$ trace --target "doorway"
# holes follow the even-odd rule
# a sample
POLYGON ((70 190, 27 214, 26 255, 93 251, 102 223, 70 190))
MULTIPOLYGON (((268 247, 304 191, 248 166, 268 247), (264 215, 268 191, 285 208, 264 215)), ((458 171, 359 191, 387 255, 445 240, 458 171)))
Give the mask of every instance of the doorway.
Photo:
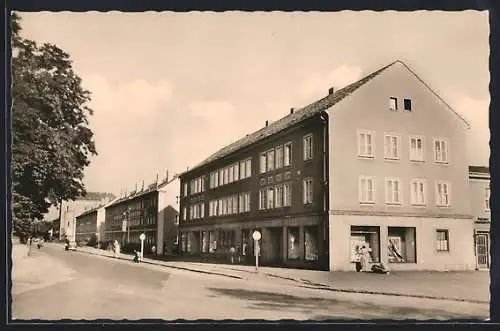
POLYGON ((267 256, 269 263, 273 265, 281 265, 283 261, 283 248, 282 250, 283 242, 283 227, 272 227, 268 228, 269 234, 269 242, 267 256))
POLYGON ((481 269, 488 269, 489 267, 489 245, 488 234, 482 233, 478 234, 477 233, 476 242, 476 246, 478 263, 478 267, 481 269))

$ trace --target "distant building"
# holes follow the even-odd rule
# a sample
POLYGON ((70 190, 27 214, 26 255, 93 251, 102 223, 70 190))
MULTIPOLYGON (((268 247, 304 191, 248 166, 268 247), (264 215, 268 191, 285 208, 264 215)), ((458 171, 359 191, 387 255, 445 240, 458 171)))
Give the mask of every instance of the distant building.
POLYGON ((470 193, 471 199, 471 210, 474 220, 474 229, 475 249, 477 265, 477 269, 489 269, 490 265, 490 226, 491 222, 490 201, 490 175, 488 167, 474 166, 470 166, 469 169, 470 193))
POLYGON ((76 217, 75 234, 75 241, 78 243, 88 243, 94 234, 95 235, 98 243, 102 242, 104 239, 105 208, 108 203, 100 203, 100 204, 90 209, 86 210, 82 213, 76 217))
POLYGON ((170 254, 176 250, 175 246, 178 240, 178 232, 177 228, 178 212, 175 207, 176 206, 179 193, 179 180, 177 176, 170 180, 167 178, 162 182, 153 184, 136 192, 133 192, 116 200, 105 207, 105 226, 104 235, 105 241, 118 240, 122 245, 131 244, 140 244, 139 236, 143 232, 146 236, 144 244, 146 253, 152 253, 151 247, 155 246, 157 255, 170 254))
POLYGON ((115 198, 113 194, 109 193, 93 192, 89 192, 83 197, 79 197, 74 200, 66 201, 62 201, 60 207, 60 220, 59 237, 61 240, 66 237, 72 241, 75 241, 76 217, 86 210, 95 207, 97 204, 109 202, 115 198))
POLYGON ((292 109, 288 115, 225 147, 181 175, 181 211, 180 226, 182 251, 186 254, 217 258, 226 256, 232 246, 253 257, 252 230, 259 229, 262 233, 260 256, 262 264, 307 267, 334 270, 354 270, 359 248, 365 244, 369 249, 372 263, 382 262, 397 270, 461 270, 474 268, 474 253, 471 233, 474 226, 469 206, 468 171, 465 147, 468 124, 403 62, 396 61, 337 91, 330 89, 325 97, 300 109, 292 109))

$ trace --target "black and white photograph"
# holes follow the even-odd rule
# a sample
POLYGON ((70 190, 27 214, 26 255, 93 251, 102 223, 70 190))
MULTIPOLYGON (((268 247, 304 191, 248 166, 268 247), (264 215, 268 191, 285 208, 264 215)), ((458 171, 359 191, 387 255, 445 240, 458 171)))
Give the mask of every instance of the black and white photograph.
POLYGON ((218 321, 441 320, 464 319, 486 321, 490 318, 490 283, 491 251, 489 89, 490 24, 488 11, 464 11, 212 12, 131 12, 11 11, 11 130, 12 222, 11 237, 11 321, 107 320, 218 321))

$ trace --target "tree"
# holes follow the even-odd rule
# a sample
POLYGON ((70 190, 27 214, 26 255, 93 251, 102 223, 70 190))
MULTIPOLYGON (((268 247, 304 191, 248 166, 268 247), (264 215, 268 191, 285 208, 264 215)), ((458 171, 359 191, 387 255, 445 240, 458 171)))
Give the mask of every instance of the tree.
POLYGON ((90 92, 81 87, 81 79, 73 70, 70 56, 56 46, 48 43, 39 46, 33 41, 20 37, 21 28, 19 15, 12 14, 12 155, 13 211, 14 231, 21 236, 26 235, 35 219, 41 219, 51 205, 57 205, 63 200, 71 200, 87 194, 83 182, 84 170, 90 163, 90 157, 97 154, 93 138, 93 133, 88 126, 88 116, 92 115, 92 111, 87 105, 90 101, 90 92))

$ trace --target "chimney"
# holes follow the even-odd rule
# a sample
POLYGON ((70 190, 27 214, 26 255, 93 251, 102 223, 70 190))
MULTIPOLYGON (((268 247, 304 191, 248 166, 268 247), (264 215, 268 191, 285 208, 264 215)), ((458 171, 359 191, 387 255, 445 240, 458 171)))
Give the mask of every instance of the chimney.
POLYGON ((166 180, 164 181, 168 182, 169 178, 169 173, 167 169, 166 174, 166 180))
POLYGON ((294 113, 294 109, 293 106, 290 110, 290 114, 293 114, 294 113))
POLYGON ((328 90, 329 94, 330 95, 334 93, 334 87, 329 88, 329 92, 328 90))
POLYGON ((268 121, 266 120, 265 125, 267 128, 268 124, 268 121))

